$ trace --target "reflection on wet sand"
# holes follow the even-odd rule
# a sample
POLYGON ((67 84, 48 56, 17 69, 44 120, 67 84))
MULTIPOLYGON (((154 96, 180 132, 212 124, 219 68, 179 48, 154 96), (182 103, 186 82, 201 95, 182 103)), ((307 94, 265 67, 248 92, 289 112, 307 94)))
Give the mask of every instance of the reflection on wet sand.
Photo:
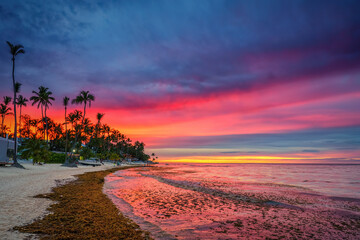
POLYGON ((167 239, 171 238, 184 239, 237 239, 241 238, 256 239, 274 238, 339 239, 358 239, 360 235, 360 203, 357 199, 333 197, 329 197, 309 189, 288 184, 247 182, 234 178, 221 177, 205 178, 207 171, 202 167, 200 171, 177 168, 167 168, 155 167, 120 171, 107 177, 104 190, 119 208, 123 212, 133 219, 143 228, 152 232, 153 236, 158 239, 167 239), (129 208, 125 211, 126 204, 129 208))

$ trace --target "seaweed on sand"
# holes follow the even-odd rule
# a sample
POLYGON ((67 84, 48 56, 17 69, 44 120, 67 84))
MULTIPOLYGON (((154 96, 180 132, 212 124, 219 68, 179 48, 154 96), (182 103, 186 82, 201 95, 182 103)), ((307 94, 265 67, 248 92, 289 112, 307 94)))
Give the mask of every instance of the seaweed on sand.
POLYGON ((48 208, 51 213, 27 225, 15 227, 14 229, 25 233, 39 234, 40 239, 150 239, 149 233, 141 230, 138 225, 128 218, 122 215, 111 201, 102 191, 105 176, 122 168, 114 169, 96 172, 91 172, 80 175, 78 175, 76 180, 65 185, 54 188, 52 193, 35 196, 47 198, 57 202, 48 208))

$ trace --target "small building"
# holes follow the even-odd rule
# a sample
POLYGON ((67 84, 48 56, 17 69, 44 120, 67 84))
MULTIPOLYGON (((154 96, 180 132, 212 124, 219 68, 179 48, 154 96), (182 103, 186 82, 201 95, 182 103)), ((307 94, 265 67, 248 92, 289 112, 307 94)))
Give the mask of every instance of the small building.
POLYGON ((9 138, 4 138, 0 137, 0 162, 6 163, 9 162, 9 156, 11 156, 11 152, 14 152, 14 141, 12 140, 7 139, 9 138))

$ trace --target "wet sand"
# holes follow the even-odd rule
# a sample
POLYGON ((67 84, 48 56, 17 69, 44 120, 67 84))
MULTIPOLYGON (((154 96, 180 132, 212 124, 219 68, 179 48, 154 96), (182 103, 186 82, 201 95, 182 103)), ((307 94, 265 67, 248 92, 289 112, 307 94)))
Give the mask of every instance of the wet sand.
POLYGON ((120 171, 107 177, 104 190, 123 213, 131 218, 140 225, 142 229, 150 231, 156 239, 169 239, 169 236, 178 239, 319 239, 360 239, 360 203, 358 199, 325 196, 309 189, 302 187, 280 184, 232 181, 221 179, 192 178, 192 171, 179 171, 169 168, 148 168, 120 171))

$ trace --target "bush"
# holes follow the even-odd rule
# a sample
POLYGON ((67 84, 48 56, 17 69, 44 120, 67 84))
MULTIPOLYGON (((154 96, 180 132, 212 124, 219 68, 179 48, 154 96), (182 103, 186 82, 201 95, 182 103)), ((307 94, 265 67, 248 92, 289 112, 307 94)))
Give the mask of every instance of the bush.
POLYGON ((48 162, 50 155, 50 151, 49 153, 47 145, 44 141, 36 139, 26 139, 23 143, 19 148, 19 155, 24 159, 32 159, 34 163, 38 163, 42 161, 46 163, 48 162))
POLYGON ((116 153, 111 153, 110 156, 110 160, 120 160, 120 156, 116 153))
POLYGON ((80 151, 80 156, 82 156, 84 160, 85 159, 90 159, 90 158, 95 156, 95 155, 91 149, 86 147, 82 147, 80 151))
POLYGON ((47 162, 48 163, 64 163, 65 161, 66 154, 60 153, 51 152, 49 159, 47 162))

